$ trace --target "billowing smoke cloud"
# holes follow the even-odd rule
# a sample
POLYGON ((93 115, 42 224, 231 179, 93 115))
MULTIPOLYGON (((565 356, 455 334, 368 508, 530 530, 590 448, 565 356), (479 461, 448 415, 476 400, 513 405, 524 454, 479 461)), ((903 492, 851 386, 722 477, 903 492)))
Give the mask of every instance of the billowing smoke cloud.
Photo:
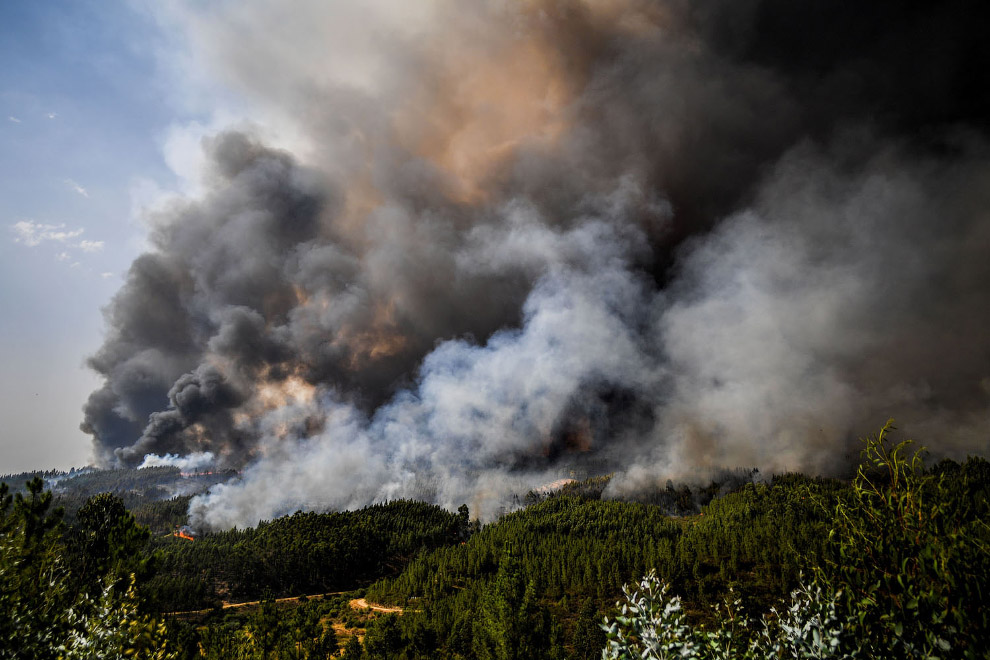
POLYGON ((469 3, 239 3, 219 7, 173 6, 167 17, 211 76, 241 94, 267 128, 229 130, 208 139, 201 196, 176 201, 154 218, 153 250, 139 258, 107 313, 110 332, 91 364, 106 380, 86 405, 84 425, 106 463, 140 464, 149 455, 212 453, 222 465, 244 468, 243 476, 193 500, 192 513, 200 526, 243 525, 294 510, 345 508, 393 497, 419 497, 493 516, 508 496, 589 468, 615 470, 615 492, 724 467, 842 470, 855 439, 892 415, 941 455, 985 451, 990 434, 990 346, 985 331, 990 304, 990 163, 986 146, 990 80, 973 64, 990 54, 976 18, 988 11, 977 2, 845 5, 839 2, 573 2, 469 3))
POLYGON ((212 452, 197 452, 182 456, 174 454, 165 454, 163 457, 155 454, 148 454, 137 469, 153 467, 176 467, 183 471, 189 472, 206 468, 212 467, 215 458, 212 452))

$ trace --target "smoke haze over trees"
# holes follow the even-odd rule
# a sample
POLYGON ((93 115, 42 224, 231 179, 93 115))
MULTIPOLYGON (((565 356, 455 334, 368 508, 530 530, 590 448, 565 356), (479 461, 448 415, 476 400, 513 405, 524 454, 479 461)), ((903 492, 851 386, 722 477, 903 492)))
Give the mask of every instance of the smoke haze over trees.
POLYGON ((845 468, 857 435, 894 415, 907 433, 927 437, 932 453, 960 458, 986 448, 990 430, 990 346, 986 333, 990 300, 990 163, 987 148, 990 89, 985 5, 974 1, 849 3, 761 1, 457 2, 281 3, 260 1, 202 6, 178 1, 155 12, 182 39, 201 74, 235 92, 257 117, 206 138, 199 189, 154 211, 150 250, 136 260, 107 312, 108 336, 89 363, 105 380, 86 405, 84 425, 105 465, 167 464, 211 452, 218 467, 243 470, 242 476, 192 500, 194 523, 209 528, 243 526, 299 509, 351 508, 398 497, 422 498, 454 510, 462 501, 487 520, 504 506, 506 497, 595 465, 617 472, 609 487, 617 493, 731 466, 834 473, 845 468))

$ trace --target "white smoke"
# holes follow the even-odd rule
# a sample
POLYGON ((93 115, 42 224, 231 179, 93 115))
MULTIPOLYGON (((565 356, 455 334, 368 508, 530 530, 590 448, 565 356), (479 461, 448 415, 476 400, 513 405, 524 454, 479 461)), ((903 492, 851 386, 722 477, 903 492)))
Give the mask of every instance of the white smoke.
POLYGON ((138 469, 155 467, 175 467, 184 472, 191 472, 208 468, 213 467, 215 460, 215 455, 209 451, 196 452, 182 456, 174 454, 166 454, 161 456, 154 454, 147 454, 144 459, 138 467, 138 469))
MULTIPOLYGON (((477 515, 490 519, 505 508, 508 498, 560 477, 564 468, 529 470, 514 465, 514 460, 541 454, 550 444, 557 424, 565 420, 581 397, 617 383, 646 395, 657 383, 657 363, 635 330, 651 312, 650 289, 630 270, 627 258, 638 235, 627 228, 623 237, 609 221, 591 220, 570 231, 557 232, 539 224, 536 216, 513 207, 513 229, 485 241, 491 260, 509 257, 520 233, 537 235, 544 273, 527 299, 521 329, 498 331, 483 346, 468 340, 444 341, 422 361, 415 389, 402 391, 369 419, 354 408, 328 396, 313 404, 328 418, 323 432, 316 436, 283 438, 268 433, 260 458, 238 481, 222 485, 193 501, 191 508, 195 525, 222 528, 282 515, 300 507, 319 510, 349 508, 400 497, 428 498, 451 508, 468 501, 477 515)), ((314 413, 313 408, 282 409, 266 422, 273 428, 286 429, 286 415, 300 421, 314 413)))

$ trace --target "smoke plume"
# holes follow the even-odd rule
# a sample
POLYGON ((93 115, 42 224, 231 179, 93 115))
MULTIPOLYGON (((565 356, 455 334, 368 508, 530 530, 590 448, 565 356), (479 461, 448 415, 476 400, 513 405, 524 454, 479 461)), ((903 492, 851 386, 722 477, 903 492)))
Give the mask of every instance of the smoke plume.
POLYGON ((148 465, 146 456, 213 456, 221 466, 243 469, 243 475, 192 501, 193 520, 201 527, 244 525, 299 509, 338 509, 396 497, 418 497, 494 517, 512 494, 593 468, 616 471, 615 493, 728 467, 832 473, 843 470, 857 439, 891 416, 940 456, 986 451, 990 437, 990 160, 987 148, 990 91, 984 5, 975 1, 846 3, 769 0, 452 2, 284 3, 260 1, 212 6, 173 4, 167 18, 207 74, 241 96, 268 129, 232 128, 205 139, 201 194, 176 200, 153 217, 152 250, 138 258, 107 311, 108 337, 89 364, 106 379, 86 404, 84 425, 105 464, 148 465))
POLYGON ((208 452, 196 452, 183 456, 179 456, 175 454, 165 454, 163 457, 155 454, 148 454, 137 469, 155 467, 174 467, 186 472, 191 472, 212 467, 214 461, 214 457, 212 453, 208 452))

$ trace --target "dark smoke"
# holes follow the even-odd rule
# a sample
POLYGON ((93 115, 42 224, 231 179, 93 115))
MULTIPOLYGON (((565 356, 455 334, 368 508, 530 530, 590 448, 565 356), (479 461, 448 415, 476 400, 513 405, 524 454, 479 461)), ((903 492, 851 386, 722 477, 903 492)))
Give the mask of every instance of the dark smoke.
POLYGON ((248 130, 222 132, 204 144, 210 165, 201 197, 176 201, 154 218, 153 251, 135 261, 124 287, 107 310, 108 339, 89 364, 107 379, 86 405, 84 426, 105 463, 140 464, 146 457, 211 452, 222 466, 244 468, 244 477, 193 501, 197 524, 225 528, 294 510, 350 507, 389 497, 419 496, 493 516, 509 492, 525 491, 592 464, 616 471, 614 492, 729 467, 833 472, 843 469, 856 438, 891 416, 942 456, 986 451, 990 437, 990 214, 990 80, 986 6, 980 2, 591 1, 505 3, 294 3, 258 1, 209 10, 177 5, 169 20, 184 31, 196 60, 291 136, 279 150, 248 130))

